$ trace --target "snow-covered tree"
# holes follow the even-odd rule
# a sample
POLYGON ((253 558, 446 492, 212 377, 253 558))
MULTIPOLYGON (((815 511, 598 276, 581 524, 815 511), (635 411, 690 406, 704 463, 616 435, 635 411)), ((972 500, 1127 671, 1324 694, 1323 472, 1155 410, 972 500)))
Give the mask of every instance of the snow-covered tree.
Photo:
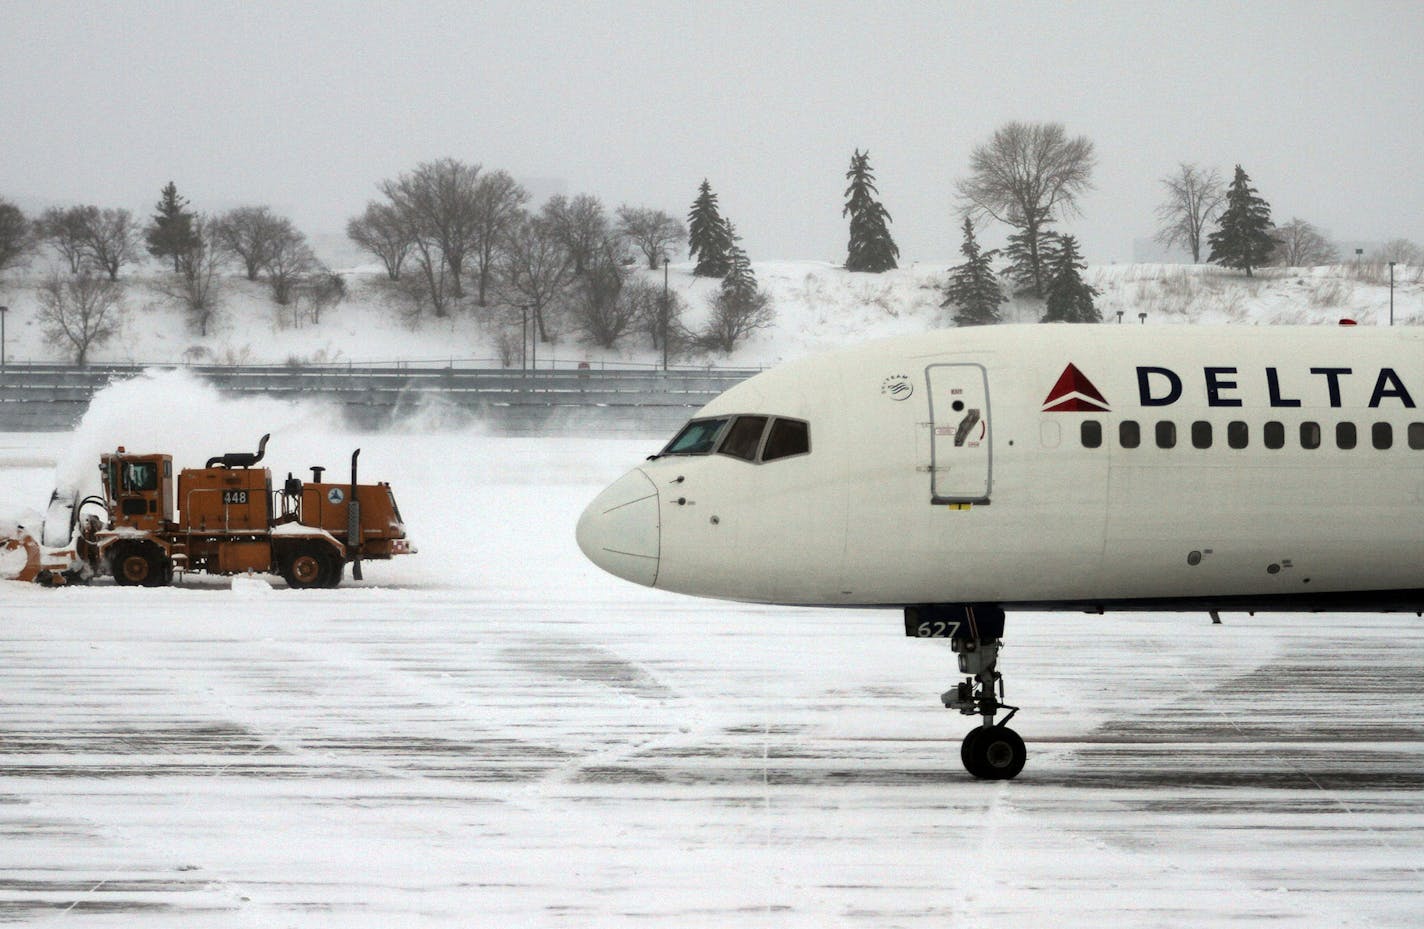
POLYGON ((1046 300, 1047 306, 1042 322, 1101 323, 1101 315, 1092 301, 1098 291, 1083 281, 1080 273, 1086 266, 1082 263, 1075 237, 1070 234, 1058 237, 1049 268, 1050 276, 1046 300))
POLYGON ((868 158, 868 152, 862 153, 856 149, 851 160, 850 167, 845 176, 850 183, 845 192, 846 200, 842 216, 849 216, 849 243, 845 266, 847 270, 878 273, 896 268, 899 251, 889 233, 887 224, 892 221, 887 209, 875 198, 878 192, 868 158))
POLYGON ((720 214, 716 194, 712 192, 709 182, 704 178, 688 216, 689 244, 689 257, 697 259, 693 275, 711 277, 724 277, 730 268, 729 251, 732 244, 728 238, 726 224, 720 214))
POLYGON ((992 324, 1000 322, 998 307, 1006 299, 990 264, 997 253, 993 250, 986 252, 981 250, 975 238, 972 220, 966 216, 963 223, 964 237, 961 252, 966 258, 965 262, 951 269, 941 306, 955 309, 954 322, 960 326, 992 324))
POLYGON ((1272 233, 1269 205, 1250 184, 1250 177, 1237 164, 1234 177, 1226 195, 1226 207, 1219 217, 1218 228, 1207 237, 1211 248, 1209 262, 1243 270, 1251 277, 1254 268, 1266 264, 1276 246, 1272 233))

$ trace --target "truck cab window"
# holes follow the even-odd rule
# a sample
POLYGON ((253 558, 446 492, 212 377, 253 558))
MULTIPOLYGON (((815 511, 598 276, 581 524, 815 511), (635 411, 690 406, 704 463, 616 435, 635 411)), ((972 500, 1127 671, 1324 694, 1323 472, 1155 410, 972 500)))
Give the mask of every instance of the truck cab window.
POLYGON ((768 420, 766 416, 738 416, 728 431, 718 451, 722 454, 748 461, 754 461, 768 420))
POLYGON ((810 450, 808 423, 802 421, 789 419, 777 418, 773 423, 766 441, 761 460, 767 462, 797 455, 808 454, 810 450))
POLYGON ((126 489, 132 492, 152 491, 157 489, 157 466, 151 462, 131 462, 124 465, 124 481, 126 489))

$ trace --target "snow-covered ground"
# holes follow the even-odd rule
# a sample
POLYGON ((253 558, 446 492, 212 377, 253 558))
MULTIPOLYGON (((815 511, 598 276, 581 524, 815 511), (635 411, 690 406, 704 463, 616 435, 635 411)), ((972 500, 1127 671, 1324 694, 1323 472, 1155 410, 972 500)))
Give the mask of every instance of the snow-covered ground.
MULTIPOLYGON (((1033 927, 1418 926, 1424 894, 1424 625, 1415 616, 1226 616, 1222 627, 1201 616, 1011 615, 1002 667, 1031 759, 1015 782, 975 783, 961 769, 957 749, 967 721, 940 708, 937 695, 958 676, 943 644, 904 638, 894 612, 800 610, 699 601, 650 591, 603 575, 577 552, 572 526, 587 500, 659 443, 655 440, 507 439, 473 433, 349 435, 328 431, 319 410, 223 400, 193 385, 182 402, 135 423, 130 403, 102 397, 76 434, 0 436, 0 506, 41 508, 52 485, 127 432, 188 459, 245 447, 272 430, 267 463, 278 472, 340 462, 358 445, 366 477, 391 481, 420 555, 368 566, 366 580, 331 591, 288 592, 278 580, 190 579, 174 589, 0 587, 0 921, 134 927, 652 926, 687 927, 1033 927)), ((137 390, 174 392, 163 380, 137 390)))
MULTIPOLYGON (((320 325, 294 321, 291 308, 276 307, 265 284, 228 277, 214 330, 204 338, 193 333, 172 301, 154 289, 155 271, 137 271, 126 283, 126 312, 119 336, 91 353, 92 361, 136 363, 299 364, 416 362, 486 366, 501 365, 500 336, 491 311, 468 306, 439 321, 428 315, 413 322, 382 282, 383 273, 367 265, 343 269, 349 299, 324 313, 320 325)), ((1085 278, 1101 291, 1096 304, 1110 323, 1120 309, 1129 324, 1146 311, 1148 324, 1215 323, 1335 323, 1340 317, 1382 326, 1388 319, 1388 271, 1369 264, 1297 269, 1260 269, 1254 278, 1213 266, 1136 264, 1089 267, 1085 278)), ((864 339, 949 326, 952 313, 940 307, 948 263, 918 264, 883 274, 850 273, 825 261, 765 261, 754 265, 761 286, 772 296, 777 316, 773 326, 754 334, 731 357, 700 355, 683 359, 686 363, 740 366, 767 365, 864 339)), ((66 360, 43 336, 35 288, 46 276, 38 267, 0 277, 0 305, 8 305, 7 358, 19 362, 66 360)), ((655 364, 662 359, 642 333, 631 333, 616 350, 601 350, 581 343, 566 324, 557 342, 537 348, 539 364, 655 364)), ((668 286, 687 301, 686 323, 695 330, 705 323, 709 299, 719 282, 692 277, 690 262, 671 265, 668 286)), ((1396 267, 1395 318, 1399 324, 1424 324, 1424 268, 1396 267)), ((1033 322, 1043 314, 1042 302, 1019 300, 1005 305, 1001 313, 1007 321, 1033 322)), ((662 285, 662 272, 638 271, 655 286, 662 285)), ((512 331, 513 345, 520 339, 517 325, 512 331)))

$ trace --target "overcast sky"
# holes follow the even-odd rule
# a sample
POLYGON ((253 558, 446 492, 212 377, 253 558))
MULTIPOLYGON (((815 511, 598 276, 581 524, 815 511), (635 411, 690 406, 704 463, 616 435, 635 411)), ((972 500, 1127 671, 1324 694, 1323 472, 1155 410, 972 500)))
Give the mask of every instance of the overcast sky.
POLYGON ((1058 121, 1097 145, 1096 188, 1061 229, 1078 233, 1091 262, 1131 261, 1133 239, 1152 235, 1162 176, 1181 160, 1248 171, 1279 223, 1299 215, 1340 239, 1424 238, 1424 109, 1424 4, 1407 2, 933 3, 261 3, 85 3, 0 0, 0 195, 27 207, 83 201, 149 211, 170 178, 200 212, 269 203, 310 233, 337 231, 375 195, 375 183, 428 159, 451 156, 528 179, 560 178, 568 191, 685 214, 703 177, 708 178, 753 258, 845 259, 844 176, 853 148, 867 149, 905 261, 958 259, 954 182, 966 172, 970 150, 1008 120, 1058 121))

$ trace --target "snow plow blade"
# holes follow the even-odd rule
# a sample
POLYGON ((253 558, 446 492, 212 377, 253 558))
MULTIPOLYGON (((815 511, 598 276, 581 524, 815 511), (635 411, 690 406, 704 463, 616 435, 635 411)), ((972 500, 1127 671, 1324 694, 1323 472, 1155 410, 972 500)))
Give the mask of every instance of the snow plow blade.
POLYGON ((24 582, 36 582, 49 586, 59 586, 69 583, 73 575, 72 569, 77 559, 76 551, 72 548, 56 549, 44 547, 32 536, 26 532, 16 536, 0 538, 0 579, 24 582))

